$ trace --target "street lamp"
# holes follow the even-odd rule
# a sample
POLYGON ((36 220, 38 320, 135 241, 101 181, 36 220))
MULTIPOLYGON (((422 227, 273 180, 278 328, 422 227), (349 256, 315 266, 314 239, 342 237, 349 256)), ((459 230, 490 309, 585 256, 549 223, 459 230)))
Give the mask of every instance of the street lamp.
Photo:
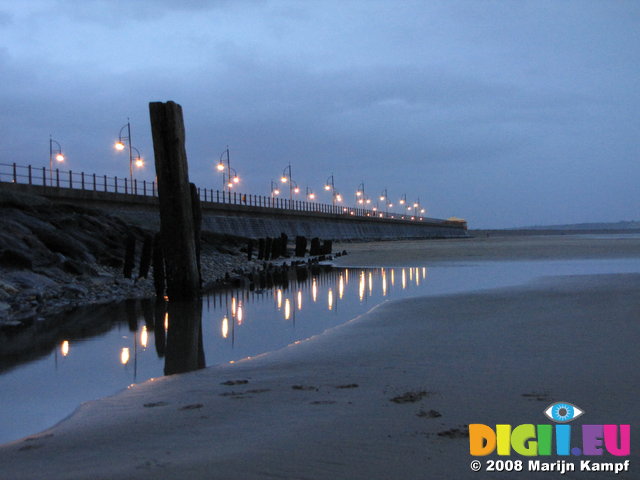
POLYGON ((306 190, 306 198, 309 200, 314 200, 315 198, 315 194, 307 185, 306 190))
POLYGON ((136 148, 132 146, 131 139, 131 129, 130 124, 129 117, 127 123, 120 129, 118 141, 114 144, 114 148, 118 151, 123 151, 128 143, 129 155, 129 169, 131 186, 133 189, 133 170, 134 160, 133 151, 135 150, 137 155, 135 159, 135 165, 139 168, 144 166, 144 161, 141 157, 140 153, 136 148), (127 135, 123 135, 123 132, 126 127, 127 135))
POLYGON ((290 194, 289 199, 291 200, 294 192, 297 193, 300 191, 297 185, 292 179, 292 173, 291 164, 288 164, 288 166, 284 168, 280 181, 283 183, 289 183, 289 192, 290 194))
POLYGON ((223 173, 223 191, 228 190, 232 188, 234 184, 238 184, 240 180, 235 169, 230 166, 230 161, 229 146, 221 153, 218 164, 215 166, 218 171, 223 173))
POLYGON ((335 207, 336 203, 336 202, 340 202, 342 201, 342 197, 341 196, 335 189, 334 177, 333 172, 327 179, 324 188, 326 191, 330 191, 332 194, 332 203, 335 207))
POLYGON ((406 194, 402 194, 401 199, 400 197, 399 203, 400 205, 404 205, 406 202, 406 194))
POLYGON ((278 187, 278 184, 272 180, 271 181, 271 196, 274 198, 281 193, 278 187))
POLYGON ((53 186, 52 169, 53 171, 53 161, 54 157, 57 162, 63 162, 65 159, 64 154, 63 156, 61 145, 57 141, 52 139, 51 134, 50 137, 49 143, 50 151, 50 167, 49 171, 50 181, 50 186, 53 186), (55 143, 55 149, 53 148, 55 143))
POLYGON ((361 205, 365 203, 365 191, 364 182, 361 182, 356 191, 356 203, 361 205))

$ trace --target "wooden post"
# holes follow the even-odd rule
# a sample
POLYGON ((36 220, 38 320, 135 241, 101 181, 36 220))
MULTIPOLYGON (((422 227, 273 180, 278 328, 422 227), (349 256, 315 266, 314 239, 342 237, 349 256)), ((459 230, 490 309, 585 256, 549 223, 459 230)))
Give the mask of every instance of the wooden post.
POLYGON ((155 160, 155 165, 158 182, 161 228, 161 241, 166 271, 167 293, 170 301, 191 299, 199 295, 199 275, 197 265, 192 203, 188 174, 188 169, 185 145, 185 133, 181 106, 170 101, 165 103, 152 101, 149 105, 155 160))
POLYGON ((124 261, 123 274, 125 278, 131 278, 133 270, 134 265, 135 251, 136 240, 134 236, 129 232, 125 241, 125 256, 124 261))
POLYGON ((161 246, 160 233, 154 235, 153 243, 152 254, 153 270, 153 280, 157 299, 163 299, 165 292, 165 271, 164 260, 161 246))
POLYGON ((140 262, 139 273, 138 278, 147 278, 148 273, 151 262, 152 250, 153 237, 150 235, 145 235, 142 249, 140 262))

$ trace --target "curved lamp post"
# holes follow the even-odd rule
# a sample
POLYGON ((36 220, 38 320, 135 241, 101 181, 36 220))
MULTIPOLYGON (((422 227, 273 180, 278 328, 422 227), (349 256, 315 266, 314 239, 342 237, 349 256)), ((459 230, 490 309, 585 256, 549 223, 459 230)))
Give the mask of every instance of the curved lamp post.
POLYGON ((120 128, 118 140, 113 147, 118 151, 123 151, 128 145, 129 155, 129 168, 131 187, 133 189, 133 170, 134 160, 133 151, 135 150, 137 155, 135 158, 135 165, 139 168, 145 165, 141 157, 140 153, 136 148, 132 146, 130 122, 128 118, 127 124, 120 128), (127 134, 123 135, 125 128, 127 134))
POLYGON ((236 170, 230 167, 230 161, 229 146, 221 153, 219 161, 216 167, 218 171, 223 172, 223 191, 228 190, 232 188, 234 184, 238 184, 240 180, 237 174, 236 170), (225 164, 225 154, 226 156, 226 167, 225 164), (233 170, 233 176, 231 175, 233 170))
POLYGON ((271 194, 272 198, 274 198, 278 195, 280 194, 280 190, 279 190, 277 182, 274 182, 272 179, 271 182, 271 194))
POLYGON ((49 144, 50 150, 50 159, 49 157, 50 163, 49 175, 50 177, 50 186, 53 186, 52 169, 53 171, 53 161, 54 157, 57 162, 63 162, 65 159, 64 155, 63 155, 61 146, 56 140, 52 139, 51 134, 50 137, 49 144))
POLYGON ((324 187, 325 191, 330 191, 332 195, 332 204, 335 206, 337 202, 341 202, 343 200, 342 199, 341 195, 337 192, 335 188, 334 177, 333 172, 327 179, 325 184, 324 187))

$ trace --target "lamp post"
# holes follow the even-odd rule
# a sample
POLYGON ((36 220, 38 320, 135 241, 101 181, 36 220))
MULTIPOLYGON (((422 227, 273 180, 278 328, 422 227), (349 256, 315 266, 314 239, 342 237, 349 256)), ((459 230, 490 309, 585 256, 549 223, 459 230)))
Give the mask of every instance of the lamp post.
MULTIPOLYGON (((283 169, 283 171, 282 175, 280 179, 282 183, 289 183, 289 191, 290 195, 289 198, 291 201, 293 193, 294 186, 293 188, 292 173, 291 164, 287 164, 289 165, 283 169)), ((296 193, 300 192, 297 186, 295 187, 298 191, 296 193)))
POLYGON ((229 146, 221 153, 217 167, 216 165, 217 170, 223 173, 223 191, 232 189, 233 185, 239 183, 239 178, 237 174, 236 170, 230 167, 230 159, 229 146), (225 155, 226 157, 226 167, 225 164, 225 155), (233 176, 231 175, 233 170, 233 176))
POLYGON ((137 155, 135 159, 135 165, 139 168, 145 165, 138 150, 132 146, 131 135, 131 130, 129 118, 128 119, 127 124, 120 128, 118 141, 117 141, 114 146, 117 151, 123 151, 128 143, 129 157, 129 168, 131 187, 133 189, 133 170, 134 160, 133 151, 135 150, 137 155), (125 129, 127 133, 126 136, 122 134, 125 129))
POLYGON ((399 203, 400 205, 404 205, 406 202, 406 194, 402 194, 401 199, 400 197, 399 203))
POLYGON ((307 185, 306 190, 306 198, 309 200, 315 200, 315 194, 307 185))
POLYGON ((342 197, 341 196, 335 189, 334 177, 333 172, 327 179, 324 188, 327 191, 331 191, 332 197, 332 204, 335 206, 337 202, 341 202, 342 201, 342 197))
POLYGON ((50 150, 50 167, 49 171, 50 181, 50 186, 53 186, 53 179, 52 175, 53 165, 53 159, 55 158, 57 162, 63 162, 65 159, 64 155, 63 155, 61 146, 56 140, 52 139, 51 134, 50 136, 49 144, 50 150), (55 151, 54 148, 54 143, 55 145, 55 151))
POLYGON ((365 202, 365 189, 364 182, 361 182, 356 191, 356 207, 357 205, 358 204, 363 205, 365 202))
POLYGON ((278 195, 280 194, 280 190, 279 190, 277 182, 274 182, 272 179, 271 182, 271 194, 272 198, 274 198, 278 195))

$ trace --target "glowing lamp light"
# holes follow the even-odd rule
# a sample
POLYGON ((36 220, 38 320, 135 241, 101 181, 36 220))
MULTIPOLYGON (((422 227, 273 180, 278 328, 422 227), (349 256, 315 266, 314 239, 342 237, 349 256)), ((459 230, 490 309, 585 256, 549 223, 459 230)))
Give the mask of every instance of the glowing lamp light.
POLYGON ((326 191, 330 191, 331 190, 331 186, 329 185, 325 185, 324 188, 326 191))
POLYGON ((336 197, 336 199, 339 203, 340 202, 342 201, 342 197, 339 193, 336 197))
POLYGON ((401 199, 399 202, 401 205, 405 203, 405 201, 401 199))
POLYGON ((224 171, 225 167, 222 163, 218 163, 216 169, 217 167, 217 170, 221 172, 224 171))
POLYGON ((315 194, 311 193, 310 195, 309 193, 309 199, 311 200, 315 199, 315 194))
POLYGON ((425 209, 424 208, 420 210, 420 213, 425 213, 425 209))
POLYGON ((358 202, 359 204, 363 204, 365 202, 361 199, 359 199, 358 202))
POLYGON ((415 208, 417 208, 419 206, 418 203, 414 203, 413 206, 415 208))
POLYGON ((273 195, 278 195, 280 194, 280 190, 278 189, 274 189, 273 193, 275 194, 273 195))
POLYGON ((59 162, 63 162, 65 159, 64 155, 62 153, 58 153, 55 157, 55 159, 59 162))
POLYGON ((232 182, 228 182, 227 185, 228 188, 232 188, 233 187, 233 183, 232 182))
POLYGON ((371 202, 370 198, 369 200, 368 198, 366 201, 367 204, 370 204, 371 202))
POLYGON ((144 160, 141 158, 137 158, 135 162, 136 167, 141 168, 144 166, 144 160))
POLYGON ((356 196, 361 196, 362 194, 362 192, 361 191, 357 191, 356 194, 356 196))
POLYGON ((295 192, 293 193, 299 193, 300 191, 299 187, 295 187, 293 191, 295 192))
POLYGON ((114 146, 116 150, 121 151, 123 151, 125 148, 125 144, 121 141, 117 141, 114 146))
POLYGON ((237 184, 238 182, 239 184, 239 178, 238 176, 234 176, 233 178, 233 182, 237 184))
POLYGON ((286 183, 287 181, 287 177, 283 176, 282 176, 280 180, 281 180, 282 183, 286 183))
POLYGON ((385 196, 383 195, 379 197, 380 201, 384 201, 385 200, 385 196))
POLYGON ((129 361, 130 357, 130 352, 128 347, 125 347, 121 349, 120 360, 122 365, 126 365, 129 361))

